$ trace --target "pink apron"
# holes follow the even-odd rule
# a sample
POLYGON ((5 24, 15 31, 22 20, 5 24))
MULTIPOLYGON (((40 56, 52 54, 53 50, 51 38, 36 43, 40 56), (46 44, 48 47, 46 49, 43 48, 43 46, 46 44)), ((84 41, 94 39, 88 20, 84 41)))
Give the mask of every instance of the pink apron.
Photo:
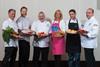
MULTIPOLYGON (((52 35, 51 39, 52 37, 51 42, 51 46, 52 44, 51 50, 53 55, 63 55, 65 51, 65 44, 64 40, 65 42, 64 37, 53 37, 52 35)), ((59 23, 53 23, 51 27, 51 31, 54 32, 61 30, 59 26, 59 23)))

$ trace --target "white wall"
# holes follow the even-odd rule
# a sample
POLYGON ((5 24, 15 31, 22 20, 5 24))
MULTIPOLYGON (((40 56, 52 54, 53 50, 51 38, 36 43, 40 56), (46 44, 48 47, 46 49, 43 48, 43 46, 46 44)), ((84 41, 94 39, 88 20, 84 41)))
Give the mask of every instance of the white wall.
MULTIPOLYGON (((42 10, 46 13, 47 17, 49 17, 53 19, 53 15, 55 10, 57 9, 61 9, 63 13, 64 17, 65 20, 67 18, 68 20, 68 10, 72 8, 76 9, 77 13, 79 18, 83 21, 86 19, 85 16, 85 12, 88 7, 91 7, 95 9, 95 13, 97 19, 100 21, 100 14, 99 10, 96 9, 97 8, 96 4, 97 6, 96 0, 0 0, 0 26, 0 28, 3 21, 7 18, 7 10, 11 8, 13 8, 17 10, 17 14, 16 19, 20 16, 19 9, 20 11, 21 6, 25 6, 28 7, 28 16, 32 21, 37 19, 37 16, 38 12, 42 10)), ((3 44, 4 44, 2 39, 1 32, 0 34, 0 60, 2 60, 4 53, 4 48, 3 44)), ((100 61, 100 55, 99 50, 100 52, 100 47, 98 47, 95 51, 96 60, 100 61)), ((31 45, 30 60, 32 59, 33 50, 31 45)), ((81 59, 84 60, 84 54, 82 49, 82 54, 81 59)), ((63 58, 65 61, 66 57, 66 54, 63 58)), ((52 59, 51 55, 50 58, 51 59, 52 59)), ((1 28, 0 29, 0 33, 1 31, 1 28)), ((99 37, 100 39, 100 36, 99 37)))

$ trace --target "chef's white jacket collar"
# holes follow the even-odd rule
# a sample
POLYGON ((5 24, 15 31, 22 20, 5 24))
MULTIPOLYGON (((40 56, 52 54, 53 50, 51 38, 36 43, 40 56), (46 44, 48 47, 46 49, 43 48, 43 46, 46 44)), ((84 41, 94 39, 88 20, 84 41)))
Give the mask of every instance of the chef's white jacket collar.
POLYGON ((15 21, 10 18, 7 19, 11 22, 12 22, 15 21))

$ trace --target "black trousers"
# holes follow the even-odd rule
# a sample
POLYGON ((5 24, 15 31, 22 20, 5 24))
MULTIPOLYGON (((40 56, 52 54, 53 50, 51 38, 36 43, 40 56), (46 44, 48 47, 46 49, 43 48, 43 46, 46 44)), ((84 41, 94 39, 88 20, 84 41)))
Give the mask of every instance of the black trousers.
POLYGON ((19 67, 28 67, 28 63, 30 52, 30 43, 24 40, 19 40, 19 67))
POLYGON ((2 67, 14 67, 14 65, 16 57, 17 51, 17 47, 6 47, 5 49, 5 53, 2 64, 2 67))
POLYGON ((54 55, 55 65, 55 67, 61 67, 61 55, 54 55))
POLYGON ((87 67, 95 67, 95 60, 94 53, 94 49, 85 48, 84 51, 85 49, 85 56, 87 67))
POLYGON ((48 59, 49 47, 43 48, 38 47, 34 47, 34 49, 33 53, 34 51, 33 56, 33 67, 39 67, 39 64, 38 64, 40 56, 41 56, 41 67, 48 67, 48 59))

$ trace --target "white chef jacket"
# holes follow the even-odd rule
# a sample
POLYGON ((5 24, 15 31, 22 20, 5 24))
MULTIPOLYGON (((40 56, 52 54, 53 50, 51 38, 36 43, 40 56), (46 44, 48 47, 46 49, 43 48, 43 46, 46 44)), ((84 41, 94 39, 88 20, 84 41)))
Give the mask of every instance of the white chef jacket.
MULTIPOLYGON (((22 31, 26 29, 27 30, 30 28, 31 24, 30 20, 26 17, 19 17, 16 22, 17 22, 18 28, 18 29, 22 30, 22 31)), ((30 36, 23 36, 23 39, 29 42, 30 42, 30 36)))
POLYGON ((99 29, 99 25, 97 20, 96 20, 94 16, 92 17, 84 23, 83 28, 84 30, 88 31, 87 36, 88 37, 83 36, 81 37, 82 47, 85 48, 97 48, 97 37, 99 29))
MULTIPOLYGON (((31 29, 31 30, 37 32, 35 33, 43 32, 47 34, 49 34, 50 28, 50 22, 46 21, 42 22, 38 20, 38 21, 33 22, 31 29)), ((35 43, 32 44, 36 47, 44 48, 45 47, 49 47, 49 37, 43 39, 39 41, 37 41, 39 42, 35 44, 35 43)))
MULTIPOLYGON (((2 30, 7 30, 5 29, 9 26, 11 29, 12 27, 15 32, 18 32, 18 28, 16 23, 13 19, 12 21, 10 18, 4 21, 2 26, 2 30)), ((17 47, 18 45, 18 40, 16 39, 17 40, 13 39, 15 40, 11 39, 10 38, 9 46, 5 41, 5 47, 17 47)))

